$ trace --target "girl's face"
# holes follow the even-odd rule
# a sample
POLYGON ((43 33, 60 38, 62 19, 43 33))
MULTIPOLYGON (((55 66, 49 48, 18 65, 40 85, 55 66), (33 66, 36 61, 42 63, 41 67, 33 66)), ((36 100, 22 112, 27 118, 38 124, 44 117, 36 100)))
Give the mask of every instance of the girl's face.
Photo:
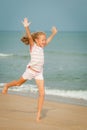
POLYGON ((46 36, 44 35, 40 35, 38 39, 36 39, 36 42, 38 46, 43 47, 46 45, 46 36))

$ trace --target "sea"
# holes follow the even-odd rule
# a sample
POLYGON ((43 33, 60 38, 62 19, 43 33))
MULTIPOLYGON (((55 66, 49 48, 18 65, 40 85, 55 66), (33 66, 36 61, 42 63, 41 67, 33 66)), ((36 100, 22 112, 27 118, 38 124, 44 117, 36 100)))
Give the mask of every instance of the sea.
MULTIPOLYGON (((45 90, 45 97, 47 100, 66 103, 76 104, 78 105, 87 106, 87 32, 65 32, 59 31, 52 41, 49 44, 49 45, 44 48, 45 59, 44 70, 45 90)), ((26 65, 30 62, 29 46, 24 45, 21 41, 22 36, 26 33, 22 31, 0 31, 0 94, 2 90, 5 83, 10 82, 10 81, 19 79, 24 72, 26 68, 26 65)), ((38 89, 34 80, 34 79, 30 81, 29 80, 25 83, 19 87, 18 86, 9 88, 8 93, 11 94, 15 94, 25 96, 30 96, 34 98, 38 97, 38 89)), ((47 37, 50 35, 50 31, 46 31, 47 37)))

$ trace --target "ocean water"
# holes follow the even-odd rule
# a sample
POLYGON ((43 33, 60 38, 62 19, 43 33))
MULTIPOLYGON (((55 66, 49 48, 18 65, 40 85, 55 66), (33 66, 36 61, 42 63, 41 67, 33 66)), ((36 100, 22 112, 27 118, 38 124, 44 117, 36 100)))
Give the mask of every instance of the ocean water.
MULTIPOLYGON (((75 102, 77 99, 79 102, 79 104, 83 102, 87 105, 87 32, 59 32, 54 38, 50 44, 45 48, 44 47, 45 57, 44 73, 45 85, 45 90, 46 96, 50 97, 52 99, 54 96, 56 100, 63 99, 63 101, 64 101, 75 102)), ((3 31, 1 32, 0 33, 0 92, 2 91, 3 85, 7 82, 17 79, 23 74, 30 59, 29 51, 29 47, 24 45, 20 40, 21 38, 24 34, 24 32, 9 32, 3 31)), ((19 87, 14 87, 9 89, 9 93, 21 94, 22 95, 28 96, 29 94, 33 95, 38 93, 38 89, 37 88, 34 80, 30 81, 28 81, 21 86, 19 87)), ((47 36, 51 33, 47 32, 47 36)))

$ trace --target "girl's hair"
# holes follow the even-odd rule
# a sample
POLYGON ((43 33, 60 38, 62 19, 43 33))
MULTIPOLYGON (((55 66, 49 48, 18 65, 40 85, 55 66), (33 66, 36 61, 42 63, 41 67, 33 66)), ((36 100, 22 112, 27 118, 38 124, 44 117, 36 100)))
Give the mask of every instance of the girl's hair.
MULTIPOLYGON (((43 35, 47 35, 43 32, 35 32, 31 34, 31 36, 34 42, 35 42, 35 40, 39 38, 39 36, 43 35)), ((29 38, 26 36, 28 35, 24 36, 21 38, 21 40, 25 45, 29 45, 29 38)))

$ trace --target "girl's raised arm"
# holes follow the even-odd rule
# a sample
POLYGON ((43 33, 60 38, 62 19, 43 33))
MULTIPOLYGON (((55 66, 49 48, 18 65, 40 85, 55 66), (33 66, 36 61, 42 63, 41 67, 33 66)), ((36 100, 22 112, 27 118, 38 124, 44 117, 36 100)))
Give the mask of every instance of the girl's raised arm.
POLYGON ((29 27, 29 25, 32 23, 29 23, 27 18, 24 18, 24 21, 22 22, 25 28, 27 36, 29 40, 30 48, 34 45, 34 44, 31 34, 29 27))
POLYGON ((58 31, 56 28, 57 27, 52 27, 52 31, 51 35, 47 38, 46 44, 47 46, 50 41, 51 43, 51 41, 58 31))

